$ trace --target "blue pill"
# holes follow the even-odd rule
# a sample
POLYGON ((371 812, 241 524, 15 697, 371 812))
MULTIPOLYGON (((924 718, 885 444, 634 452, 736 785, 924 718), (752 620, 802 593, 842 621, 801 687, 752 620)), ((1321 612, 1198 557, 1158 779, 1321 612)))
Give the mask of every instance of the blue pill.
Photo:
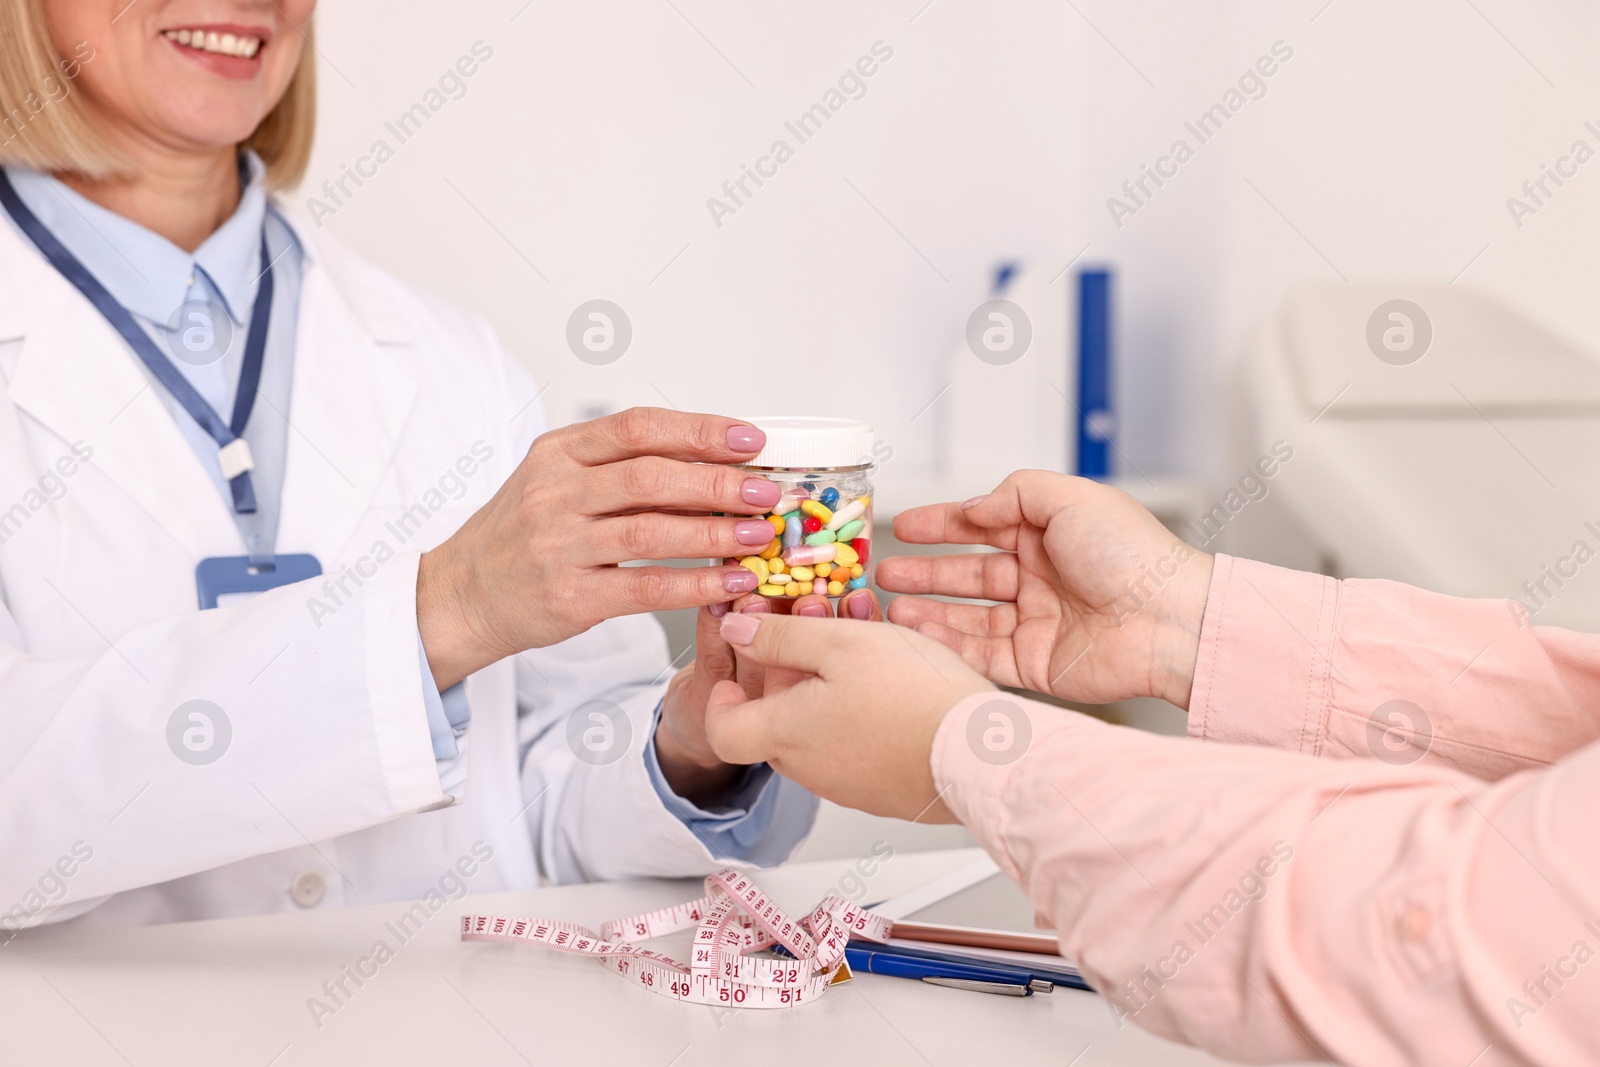
POLYGON ((847 589, 852 590, 865 588, 867 584, 867 577, 863 574, 862 576, 851 580, 847 585, 847 589))
POLYGON ((836 508, 840 499, 840 494, 837 488, 829 487, 823 490, 820 496, 820 502, 831 510, 836 508))
POLYGON ((785 516, 785 527, 782 536, 782 544, 785 549, 797 547, 801 545, 803 537, 802 515, 797 511, 785 516))

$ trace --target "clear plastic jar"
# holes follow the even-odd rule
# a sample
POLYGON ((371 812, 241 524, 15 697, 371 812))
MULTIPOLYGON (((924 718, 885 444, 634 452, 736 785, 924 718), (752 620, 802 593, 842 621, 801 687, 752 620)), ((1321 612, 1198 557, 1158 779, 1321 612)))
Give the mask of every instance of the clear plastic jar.
POLYGON ((778 601, 815 593, 835 599, 869 584, 872 531, 873 426, 857 420, 789 416, 748 419, 767 435, 766 447, 744 468, 780 485, 784 497, 767 517, 778 529, 778 538, 756 554, 724 560, 750 569, 760 578, 759 594, 778 601))

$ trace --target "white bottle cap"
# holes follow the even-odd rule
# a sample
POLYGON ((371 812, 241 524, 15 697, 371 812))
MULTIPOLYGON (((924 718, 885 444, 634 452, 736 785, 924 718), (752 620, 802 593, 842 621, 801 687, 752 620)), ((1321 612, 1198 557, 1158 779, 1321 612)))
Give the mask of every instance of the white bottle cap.
POLYGON ((863 467, 873 464, 874 427, 868 422, 849 419, 797 416, 750 417, 747 421, 766 433, 766 445, 747 466, 787 469, 816 469, 863 467))

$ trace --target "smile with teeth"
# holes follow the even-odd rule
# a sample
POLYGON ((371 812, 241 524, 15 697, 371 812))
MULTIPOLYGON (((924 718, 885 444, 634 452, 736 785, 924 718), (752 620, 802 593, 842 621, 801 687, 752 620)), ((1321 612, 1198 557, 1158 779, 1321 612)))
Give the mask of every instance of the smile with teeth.
POLYGON ((256 37, 242 37, 229 33, 221 34, 196 30, 178 29, 163 31, 163 36, 181 45, 204 51, 244 58, 253 58, 261 46, 262 40, 256 37))

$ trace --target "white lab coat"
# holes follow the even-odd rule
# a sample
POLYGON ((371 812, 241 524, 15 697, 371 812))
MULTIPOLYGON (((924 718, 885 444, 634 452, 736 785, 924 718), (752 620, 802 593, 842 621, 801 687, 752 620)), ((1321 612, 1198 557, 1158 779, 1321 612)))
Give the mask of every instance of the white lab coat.
MULTIPOLYGON (((311 610, 310 594, 335 607, 318 583, 284 587, 234 607, 197 611, 194 572, 199 559, 242 553, 228 508, 126 346, 104 319, 17 234, 0 220, 0 759, 0 928, 80 916, 80 923, 123 925, 424 897, 464 882, 475 892, 536 885, 541 874, 558 881, 707 872, 721 866, 655 794, 641 755, 652 712, 670 675, 663 632, 650 616, 616 619, 560 645, 500 662, 467 680, 472 713, 464 801, 446 807, 422 707, 414 598, 418 553, 444 540, 510 473, 544 425, 531 380, 482 322, 397 281, 299 220, 294 225, 306 251, 278 551, 314 553, 329 576, 353 565, 370 574, 332 613, 311 610), (566 739, 566 714, 591 698, 610 699, 627 711, 634 736, 626 757, 602 767, 576 761, 566 739), (233 733, 225 755, 207 766, 185 763, 168 747, 168 721, 177 706, 199 698, 222 707, 233 733), (491 455, 454 500, 451 474, 475 446, 491 455), (420 503, 427 516, 402 539, 399 518, 420 503), (373 553, 380 541, 396 554, 379 565, 373 553), (524 767, 518 749, 538 737, 524 767), (65 463, 77 445, 90 459, 65 463)), ((255 418, 281 417, 258 403, 255 418)))

